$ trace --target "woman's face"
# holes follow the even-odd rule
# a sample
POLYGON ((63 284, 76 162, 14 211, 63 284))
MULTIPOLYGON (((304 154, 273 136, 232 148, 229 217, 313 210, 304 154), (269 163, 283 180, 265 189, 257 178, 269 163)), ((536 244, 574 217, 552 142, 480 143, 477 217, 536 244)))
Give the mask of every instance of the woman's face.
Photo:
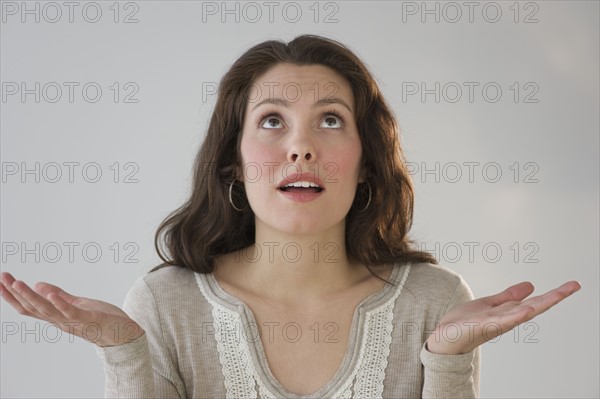
POLYGON ((333 70, 321 65, 298 66, 293 64, 282 63, 274 66, 254 82, 247 104, 241 142, 242 178, 250 205, 255 214, 257 228, 266 227, 286 233, 303 235, 324 233, 333 228, 343 228, 345 217, 349 210, 354 198, 361 171, 362 147, 355 121, 354 97, 348 82, 333 70))

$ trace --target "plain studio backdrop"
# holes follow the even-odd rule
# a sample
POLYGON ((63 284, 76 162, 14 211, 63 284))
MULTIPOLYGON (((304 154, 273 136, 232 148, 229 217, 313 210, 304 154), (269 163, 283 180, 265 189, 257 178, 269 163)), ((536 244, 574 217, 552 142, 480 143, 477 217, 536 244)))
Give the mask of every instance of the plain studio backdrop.
MULTIPOLYGON (((368 65, 398 119, 417 194, 412 237, 445 266, 463 275, 477 297, 499 292, 513 283, 530 280, 539 294, 575 278, 584 289, 555 308, 482 347, 482 397, 599 397, 599 286, 599 2, 593 1, 401 2, 397 1, 283 2, 112 1, 82 2, 2 2, 1 40, 2 269, 29 283, 49 281, 72 293, 120 305, 132 283, 160 261, 152 248, 154 232, 163 218, 182 203, 189 193, 192 163, 214 107, 218 82, 235 59, 251 46, 267 39, 289 40, 300 34, 313 33, 332 37, 351 47, 368 65)), ((18 313, 2 300, 1 397, 103 397, 104 373, 92 344, 18 313)))

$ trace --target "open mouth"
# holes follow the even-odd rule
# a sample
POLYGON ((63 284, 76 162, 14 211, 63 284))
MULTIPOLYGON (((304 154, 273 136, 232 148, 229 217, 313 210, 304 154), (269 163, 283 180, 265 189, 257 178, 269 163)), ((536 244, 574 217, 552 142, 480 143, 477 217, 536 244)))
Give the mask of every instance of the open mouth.
POLYGON ((309 192, 318 193, 323 191, 323 188, 316 184, 317 183, 302 181, 298 181, 296 182, 287 184, 287 185, 277 188, 280 190, 286 192, 309 192))

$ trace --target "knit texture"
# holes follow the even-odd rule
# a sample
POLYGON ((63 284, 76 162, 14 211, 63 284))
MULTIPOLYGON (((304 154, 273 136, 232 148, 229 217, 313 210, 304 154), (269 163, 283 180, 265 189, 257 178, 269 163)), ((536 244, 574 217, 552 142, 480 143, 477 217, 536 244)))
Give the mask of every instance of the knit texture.
POLYGON ((124 345, 96 349, 104 365, 106 378, 105 393, 106 398, 294 398, 470 398, 479 396, 479 348, 465 355, 439 355, 428 352, 424 343, 443 315, 455 305, 473 298, 470 288, 459 275, 442 267, 428 264, 396 265, 391 277, 396 286, 387 285, 361 302, 356 308, 346 354, 342 363, 332 379, 311 395, 298 395, 288 391, 274 378, 269 368, 259 339, 248 339, 243 328, 255 321, 248 306, 222 289, 212 274, 201 274, 177 267, 167 267, 140 277, 128 293, 123 308, 145 331, 143 337, 124 345))

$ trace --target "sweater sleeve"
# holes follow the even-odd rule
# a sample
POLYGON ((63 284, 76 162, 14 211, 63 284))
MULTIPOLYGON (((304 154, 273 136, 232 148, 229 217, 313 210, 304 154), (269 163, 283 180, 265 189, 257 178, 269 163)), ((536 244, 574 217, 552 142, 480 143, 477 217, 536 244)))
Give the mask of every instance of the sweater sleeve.
POLYGON ((97 354, 102 359, 105 371, 105 398, 186 398, 185 388, 180 376, 177 372, 176 361, 169 351, 164 336, 160 315, 154 295, 141 276, 136 282, 127 295, 122 309, 145 330, 145 334, 133 341, 123 345, 108 347, 96 347, 97 354))
MULTIPOLYGON (((468 353, 456 355, 435 354, 427 350, 426 341, 421 350, 420 358, 424 368, 424 382, 422 394, 422 398, 474 398, 479 397, 480 373, 480 346, 468 353)), ((443 314, 459 304, 473 299, 473 294, 464 280, 459 277, 459 282, 443 314)))

